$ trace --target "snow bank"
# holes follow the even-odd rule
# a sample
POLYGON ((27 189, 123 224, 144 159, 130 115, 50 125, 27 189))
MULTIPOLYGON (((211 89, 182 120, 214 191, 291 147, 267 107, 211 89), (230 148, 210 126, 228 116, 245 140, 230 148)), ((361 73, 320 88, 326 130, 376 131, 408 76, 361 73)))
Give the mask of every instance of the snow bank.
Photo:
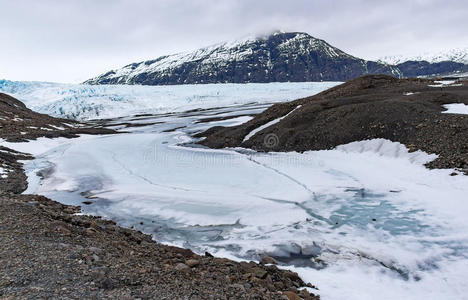
POLYGON ((401 158, 406 159, 411 162, 422 165, 434 160, 439 156, 435 154, 428 154, 420 150, 410 153, 407 147, 402 144, 397 142, 393 142, 385 139, 371 139, 373 140, 360 141, 354 142, 336 147, 336 149, 347 153, 363 153, 367 152, 381 156, 393 158, 401 158))

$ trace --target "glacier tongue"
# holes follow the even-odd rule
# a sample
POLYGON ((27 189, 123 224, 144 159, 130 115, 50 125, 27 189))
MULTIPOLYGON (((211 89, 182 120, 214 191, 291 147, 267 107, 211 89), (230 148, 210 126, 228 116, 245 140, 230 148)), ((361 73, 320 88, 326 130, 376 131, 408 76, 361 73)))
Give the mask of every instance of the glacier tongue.
POLYGON ((142 113, 161 113, 185 111, 195 109, 236 105, 250 103, 271 103, 291 100, 312 95, 337 85, 337 82, 276 83, 260 84, 217 84, 195 85, 165 86, 136 86, 63 84, 40 82, 16 82, 4 80, 0 80, 0 91, 11 95, 22 101, 32 110, 57 117, 81 120, 104 118, 111 118, 142 113))

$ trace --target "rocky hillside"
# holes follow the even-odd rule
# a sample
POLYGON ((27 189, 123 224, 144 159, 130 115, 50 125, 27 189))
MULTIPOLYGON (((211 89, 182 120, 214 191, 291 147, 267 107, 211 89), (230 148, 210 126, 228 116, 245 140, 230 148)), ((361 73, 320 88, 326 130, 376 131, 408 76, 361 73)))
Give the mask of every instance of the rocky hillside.
POLYGON ((424 79, 398 79, 383 75, 377 75, 358 78, 311 97, 274 105, 248 122, 235 127, 215 127, 197 136, 206 138, 200 143, 213 148, 234 147, 244 147, 264 151, 299 151, 331 149, 339 145, 365 140, 381 138, 404 144, 411 150, 421 149, 425 152, 439 154, 438 159, 432 162, 430 166, 440 168, 458 168, 468 173, 468 115, 462 114, 443 113, 445 104, 462 103, 468 106, 468 82, 460 82, 450 86, 424 79))
POLYGON ((375 73, 391 74, 397 76, 401 75, 399 70, 395 67, 354 57, 334 47, 322 40, 313 37, 305 33, 285 33, 277 32, 272 35, 216 45, 191 52, 159 57, 157 59, 128 65, 120 69, 111 71, 85 82, 89 84, 133 84, 154 85, 177 84, 220 83, 280 82, 327 81, 344 81, 364 74, 375 73))
POLYGON ((295 32, 289 33, 277 32, 272 35, 219 44, 194 51, 160 57, 156 59, 128 65, 120 69, 111 71, 84 82, 90 84, 131 84, 154 85, 217 83, 244 83, 324 81, 345 81, 366 74, 385 74, 400 77, 429 76, 438 76, 456 73, 468 72, 468 67, 461 54, 452 57, 459 59, 454 61, 440 60, 426 61, 420 60, 416 61, 384 60, 377 62, 364 60, 348 54, 322 40, 313 37, 306 33, 295 32))

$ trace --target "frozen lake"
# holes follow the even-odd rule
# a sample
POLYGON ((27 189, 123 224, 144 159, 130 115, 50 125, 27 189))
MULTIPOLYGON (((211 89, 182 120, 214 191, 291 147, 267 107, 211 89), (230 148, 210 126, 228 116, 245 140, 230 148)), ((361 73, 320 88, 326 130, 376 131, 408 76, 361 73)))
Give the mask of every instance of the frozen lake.
POLYGON ((77 139, 40 140, 28 143, 3 145, 35 154, 36 158, 25 165, 30 184, 27 192, 41 194, 68 204, 81 205, 84 213, 100 215, 151 234, 157 241, 190 248, 199 253, 207 252, 239 260, 255 260, 266 254, 276 257, 284 267, 294 269, 306 280, 318 286, 322 299, 468 299, 468 237, 466 218, 468 214, 468 177, 448 175, 454 170, 428 170, 422 165, 436 157, 420 152, 408 153, 403 145, 384 140, 364 141, 341 146, 334 150, 299 153, 259 153, 244 149, 213 150, 194 146, 191 135, 216 125, 231 126, 244 122, 270 105, 269 88, 263 88, 265 94, 253 103, 242 97, 217 105, 214 100, 198 111, 124 116, 104 121, 107 126, 127 133, 105 136, 83 136, 77 139))

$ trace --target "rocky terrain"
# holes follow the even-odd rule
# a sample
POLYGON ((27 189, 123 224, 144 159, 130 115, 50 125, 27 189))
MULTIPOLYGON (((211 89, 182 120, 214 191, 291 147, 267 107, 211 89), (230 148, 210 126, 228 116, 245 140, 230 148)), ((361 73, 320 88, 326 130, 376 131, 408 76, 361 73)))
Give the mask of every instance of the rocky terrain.
POLYGON ((402 143, 411 151, 419 150, 440 155, 437 159, 427 166, 438 168, 456 168, 468 172, 468 115, 458 114, 445 114, 443 104, 461 103, 468 104, 468 85, 466 81, 450 85, 446 85, 425 79, 400 79, 383 75, 361 77, 330 89, 314 96, 293 101, 274 105, 248 122, 234 127, 215 127, 197 135, 206 138, 199 143, 213 148, 234 147, 244 147, 262 151, 299 151, 332 149, 339 145, 357 141, 380 138, 402 143), (273 119, 278 122, 272 124, 273 119))
MULTIPOLYGON (((0 162, 5 173, 0 180, 0 299, 295 299, 319 299, 303 288, 316 289, 310 284, 304 283, 296 273, 279 269, 274 259, 265 256, 260 264, 252 262, 234 262, 227 259, 213 257, 208 253, 199 256, 188 250, 159 244, 143 233, 117 226, 114 222, 95 217, 79 215, 80 207, 63 205, 42 196, 19 194, 27 188, 26 178, 20 160, 32 159, 31 156, 2 147, 0 151, 0 162)), ((109 134, 113 131, 35 113, 28 109, 19 101, 5 94, 0 94, 0 114, 1 121, 0 138, 10 141, 21 141, 43 137, 74 137, 78 134, 109 134)))
POLYGON ((459 61, 402 61, 394 65, 382 61, 376 62, 366 60, 352 56, 320 39, 315 38, 306 33, 296 32, 277 32, 268 36, 254 37, 232 42, 224 43, 200 49, 195 51, 164 56, 152 60, 131 64, 117 70, 113 70, 86 81, 89 84, 130 84, 153 85, 214 83, 244 83, 326 81, 345 81, 367 74, 386 74, 401 77, 446 75, 458 72, 468 72, 468 65, 459 61))

